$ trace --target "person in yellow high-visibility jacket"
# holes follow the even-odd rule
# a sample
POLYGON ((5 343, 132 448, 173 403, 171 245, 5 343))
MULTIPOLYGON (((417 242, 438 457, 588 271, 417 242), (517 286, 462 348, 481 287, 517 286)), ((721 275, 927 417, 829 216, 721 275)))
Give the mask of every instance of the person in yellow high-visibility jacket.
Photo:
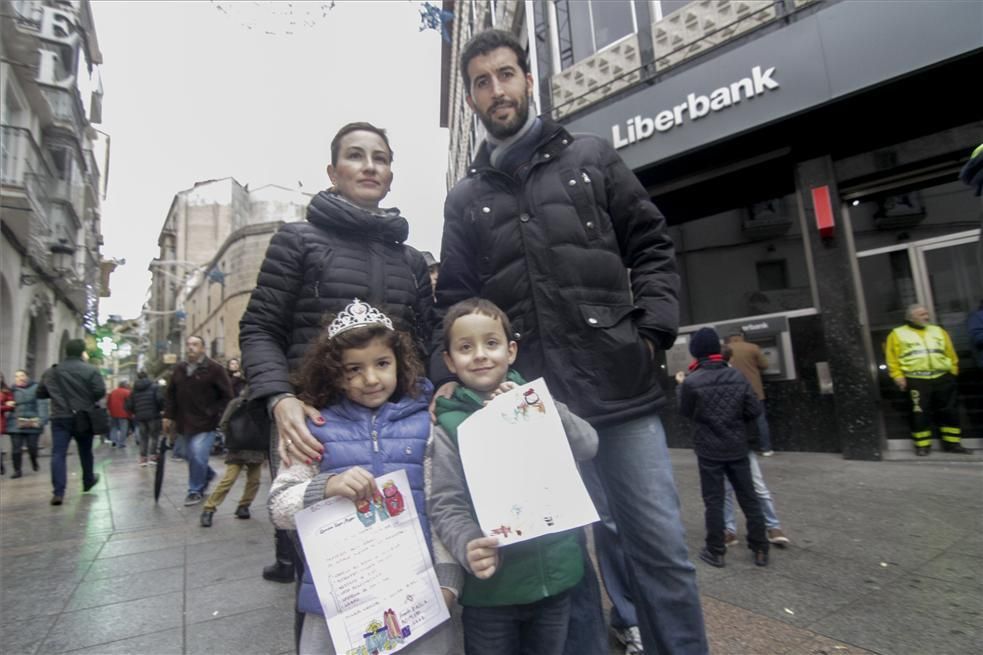
POLYGON ((885 356, 889 374, 900 390, 908 395, 910 401, 909 410, 910 427, 916 455, 923 456, 930 454, 933 420, 939 430, 943 451, 968 455, 971 451, 962 446, 958 412, 958 359, 948 334, 942 327, 929 323, 929 311, 922 305, 915 304, 907 307, 905 324, 891 331, 885 345, 885 356))

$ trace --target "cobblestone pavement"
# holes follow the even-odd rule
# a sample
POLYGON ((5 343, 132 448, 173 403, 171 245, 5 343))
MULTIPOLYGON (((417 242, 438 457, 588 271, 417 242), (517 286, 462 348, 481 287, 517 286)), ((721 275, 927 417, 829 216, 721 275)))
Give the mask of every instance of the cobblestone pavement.
MULTIPOLYGON (((702 509, 695 458, 690 451, 674 450, 673 457, 691 552, 697 567, 712 651, 717 654, 954 654, 983 653, 983 467, 977 462, 852 462, 830 454, 781 453, 761 462, 792 547, 773 551, 771 567, 754 568, 744 547, 731 547, 725 569, 713 569, 695 559, 703 538, 702 509)), ((156 506, 152 499, 153 467, 139 468, 134 447, 119 452, 101 444, 95 451, 101 482, 83 495, 76 456, 69 455, 69 486, 63 507, 51 507, 47 458, 41 458, 42 471, 0 481, 0 652, 11 655, 31 653, 234 654, 292 653, 292 586, 263 581, 259 570, 272 561, 272 529, 260 499, 250 520, 237 520, 232 513, 246 476, 241 476, 208 530, 197 526, 200 506, 184 508, 187 464, 169 460, 163 497, 156 506)), ((211 460, 221 474, 222 458, 211 460)), ((268 477, 259 496, 265 499, 268 477)))

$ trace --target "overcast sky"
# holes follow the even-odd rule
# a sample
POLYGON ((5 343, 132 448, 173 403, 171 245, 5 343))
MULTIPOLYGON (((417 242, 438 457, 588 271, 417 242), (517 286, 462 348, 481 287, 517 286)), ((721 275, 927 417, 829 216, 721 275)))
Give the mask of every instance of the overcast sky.
POLYGON ((328 186, 329 142, 335 131, 345 123, 364 119, 387 129, 395 154, 393 187, 383 206, 398 206, 410 222, 410 244, 438 255, 448 147, 447 130, 439 128, 440 34, 431 30, 420 32, 419 2, 337 2, 332 10, 329 2, 111 2, 92 1, 97 35, 104 62, 101 71, 105 91, 102 130, 112 135, 108 195, 103 204, 103 257, 127 259, 111 278, 112 297, 100 299, 100 320, 113 313, 136 318, 146 297, 150 279, 147 265, 157 253, 157 238, 173 196, 198 181, 231 176, 253 188, 273 183, 313 193, 328 186))

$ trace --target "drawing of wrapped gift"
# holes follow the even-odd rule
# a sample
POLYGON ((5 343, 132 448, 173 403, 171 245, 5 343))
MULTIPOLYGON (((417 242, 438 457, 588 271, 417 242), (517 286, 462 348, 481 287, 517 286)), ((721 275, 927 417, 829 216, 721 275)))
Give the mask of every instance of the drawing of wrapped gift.
POLYGON ((384 620, 387 628, 388 638, 396 640, 402 640, 402 630, 395 612, 390 607, 384 614, 384 620))
POLYGON ((364 499, 356 502, 357 517, 362 524, 367 527, 375 523, 376 518, 373 504, 369 501, 364 499))
POLYGON ((390 517, 395 517, 402 513, 405 508, 403 497, 395 483, 390 480, 385 483, 383 487, 383 493, 385 500, 385 505, 390 517))
POLYGON ((387 510, 386 505, 382 496, 377 490, 373 495, 373 505, 380 521, 386 521, 390 516, 387 510))

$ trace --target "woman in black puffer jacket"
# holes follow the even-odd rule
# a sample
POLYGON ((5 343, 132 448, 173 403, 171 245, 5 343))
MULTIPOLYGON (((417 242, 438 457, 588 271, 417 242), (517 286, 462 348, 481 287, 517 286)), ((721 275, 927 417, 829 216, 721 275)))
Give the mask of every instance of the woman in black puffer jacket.
MULTIPOLYGON (((320 458, 320 445, 305 426, 306 417, 321 422, 320 412, 296 399, 290 373, 299 366, 304 352, 319 333, 324 315, 340 312, 356 297, 383 311, 400 328, 412 333, 422 352, 429 341, 433 300, 428 268, 420 252, 405 244, 410 226, 396 209, 379 209, 379 204, 389 191, 392 180, 392 152, 384 130, 367 123, 353 123, 342 127, 331 142, 331 163, 327 169, 333 187, 318 194, 308 206, 307 221, 285 225, 272 237, 254 290, 240 324, 240 348, 251 400, 265 399, 276 423, 271 451, 271 467, 275 477, 279 454, 285 461, 320 458)), ((294 571, 286 561, 283 539, 278 537, 278 564, 263 571, 268 580, 291 581, 294 571)))

